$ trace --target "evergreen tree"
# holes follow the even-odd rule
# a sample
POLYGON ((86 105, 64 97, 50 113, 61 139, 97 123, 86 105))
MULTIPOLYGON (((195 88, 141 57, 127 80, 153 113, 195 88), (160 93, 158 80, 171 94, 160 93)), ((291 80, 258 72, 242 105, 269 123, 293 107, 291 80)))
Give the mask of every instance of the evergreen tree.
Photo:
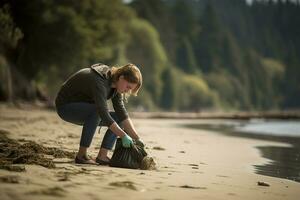
POLYGON ((222 37, 222 33, 221 26, 218 19, 214 9, 212 5, 208 3, 200 20, 201 30, 194 44, 195 53, 197 58, 197 61, 201 67, 202 72, 209 72, 216 68, 221 67, 221 61, 222 37))
POLYGON ((162 75, 163 85, 161 100, 161 104, 160 102, 161 107, 167 110, 172 110, 177 108, 178 106, 178 96, 178 85, 175 70, 174 70, 171 68, 167 68, 163 73, 162 75))
POLYGON ((193 48, 188 39, 189 38, 183 37, 180 41, 179 45, 177 48, 176 64, 184 71, 187 73, 195 73, 197 70, 197 66, 195 56, 193 50, 193 48))

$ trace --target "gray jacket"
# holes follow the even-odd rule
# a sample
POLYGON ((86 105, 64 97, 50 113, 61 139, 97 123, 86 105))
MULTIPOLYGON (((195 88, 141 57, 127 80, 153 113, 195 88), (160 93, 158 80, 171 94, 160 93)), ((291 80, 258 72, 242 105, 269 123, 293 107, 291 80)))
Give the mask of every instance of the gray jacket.
POLYGON ((110 116, 107 104, 107 100, 110 99, 112 100, 112 104, 119 120, 122 121, 128 118, 128 114, 125 108, 123 100, 122 95, 115 90, 117 89, 111 88, 112 82, 111 71, 109 67, 105 65, 99 63, 91 66, 90 68, 85 68, 77 72, 70 77, 64 82, 59 91, 55 101, 56 107, 75 102, 82 102, 95 104, 100 117, 102 122, 106 126, 110 126, 114 121, 112 117, 110 116))

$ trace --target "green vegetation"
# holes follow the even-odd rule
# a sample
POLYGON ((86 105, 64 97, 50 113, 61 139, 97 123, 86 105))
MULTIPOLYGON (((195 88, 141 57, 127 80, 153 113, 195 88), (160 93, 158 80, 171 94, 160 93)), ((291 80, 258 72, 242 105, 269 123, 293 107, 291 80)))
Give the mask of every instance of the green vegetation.
POLYGON ((0 2, 0 101, 12 101, 20 99, 31 100, 48 97, 53 101, 60 85, 71 74, 79 69, 98 62, 110 65, 121 65, 131 62, 140 67, 144 77, 144 85, 139 96, 130 98, 129 105, 132 109, 157 110, 199 111, 204 109, 247 110, 295 109, 300 107, 300 42, 299 38, 300 28, 300 2, 286 1, 258 0, 249 5, 243 0, 204 0, 200 1, 188 0, 134 0, 129 4, 125 4, 120 0, 91 0, 79 1, 65 0, 57 1, 47 0, 39 1, 8 0, 0 2))

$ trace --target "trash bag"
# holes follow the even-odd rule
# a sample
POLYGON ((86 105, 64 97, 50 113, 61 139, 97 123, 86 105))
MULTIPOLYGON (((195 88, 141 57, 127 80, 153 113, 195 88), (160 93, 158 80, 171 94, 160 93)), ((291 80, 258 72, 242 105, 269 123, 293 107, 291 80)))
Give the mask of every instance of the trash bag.
POLYGON ((122 146, 122 143, 121 138, 118 138, 116 144, 116 146, 114 152, 110 161, 110 166, 113 167, 128 168, 133 169, 137 169, 141 167, 141 164, 144 157, 148 155, 147 154, 143 147, 140 145, 134 143, 130 148, 126 148, 122 146))

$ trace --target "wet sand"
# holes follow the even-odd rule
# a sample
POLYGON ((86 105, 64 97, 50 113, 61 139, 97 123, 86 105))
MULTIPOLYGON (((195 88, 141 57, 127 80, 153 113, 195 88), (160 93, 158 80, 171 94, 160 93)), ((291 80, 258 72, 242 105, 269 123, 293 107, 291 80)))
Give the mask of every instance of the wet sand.
POLYGON ((300 140, 299 133, 297 127, 299 123, 300 126, 300 121, 281 120, 271 121, 269 119, 261 120, 253 119, 257 122, 241 120, 202 120, 200 124, 185 124, 184 127, 193 128, 193 129, 210 130, 229 136, 247 138, 263 140, 268 141, 273 141, 290 144, 286 146, 274 146, 270 145, 264 146, 259 146, 255 147, 260 151, 261 156, 267 159, 270 159, 271 161, 262 165, 254 165, 256 173, 269 176, 282 178, 287 179, 294 181, 300 182, 300 140), (253 124, 252 126, 267 127, 268 125, 268 129, 264 129, 263 132, 255 130, 257 132, 243 131, 242 133, 238 127, 244 127, 253 124), (274 135, 274 131, 278 133, 274 135), (290 125, 296 125, 293 127, 290 125))
MULTIPOLYGON (((198 123, 203 119, 132 119, 147 146, 147 152, 155 159, 157 170, 135 170, 116 168, 105 166, 75 165, 72 158, 72 152, 77 151, 81 131, 81 127, 64 122, 52 111, 35 108, 16 109, 0 104, 0 128, 1 141, 7 143, 5 136, 21 145, 27 142, 41 146, 43 151, 36 154, 52 161, 55 167, 42 166, 38 163, 26 164, 13 164, 13 169, 6 169, 7 163, 12 161, 0 162, 0 199, 81 199, 151 199, 250 199, 297 199, 300 195, 300 184, 289 180, 254 174, 254 165, 261 165, 271 162, 260 156, 259 150, 254 147, 271 145, 281 147, 289 146, 289 144, 245 138, 230 137, 211 131, 206 131, 186 128, 180 125, 188 123, 198 123), (50 153, 45 149, 54 149, 59 152, 60 157, 50 153)), ((100 134, 96 133, 89 152, 92 156, 96 155, 106 128, 102 128, 100 134)), ((2 145, 0 155, 4 154, 2 145)), ((24 146, 17 146, 18 148, 23 150, 24 146)))

